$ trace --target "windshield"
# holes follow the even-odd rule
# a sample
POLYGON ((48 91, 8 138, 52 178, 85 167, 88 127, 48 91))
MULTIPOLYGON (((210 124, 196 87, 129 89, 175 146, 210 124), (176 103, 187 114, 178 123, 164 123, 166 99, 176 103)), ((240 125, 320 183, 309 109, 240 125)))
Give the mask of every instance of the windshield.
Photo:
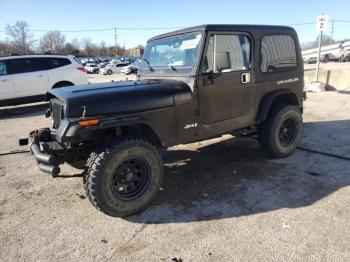
POLYGON ((201 35, 200 33, 192 33, 170 38, 153 41, 148 43, 145 51, 144 58, 149 62, 152 67, 179 66, 192 66, 196 60, 198 52, 201 35))

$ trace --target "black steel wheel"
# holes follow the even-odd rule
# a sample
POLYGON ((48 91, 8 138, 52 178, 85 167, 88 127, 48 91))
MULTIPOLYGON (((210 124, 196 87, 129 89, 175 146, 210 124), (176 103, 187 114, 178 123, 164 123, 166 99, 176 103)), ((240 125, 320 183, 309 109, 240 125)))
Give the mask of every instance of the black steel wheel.
POLYGON ((163 176, 163 165, 159 153, 156 148, 145 140, 140 138, 135 138, 125 137, 117 140, 107 142, 105 146, 101 146, 92 153, 87 161, 83 182, 86 193, 91 203, 98 209, 111 216, 123 217, 132 215, 141 211, 151 203, 159 189, 163 176))
POLYGON ((151 177, 151 169, 148 163, 144 159, 140 158, 131 157, 119 166, 115 172, 112 178, 112 184, 111 184, 114 195, 118 198, 124 200, 131 200, 136 198, 143 194, 149 184, 151 177))
POLYGON ((292 105, 284 104, 278 104, 271 109, 267 118, 263 123, 258 126, 258 140, 261 147, 264 150, 272 157, 284 157, 288 156, 293 153, 301 137, 302 131, 302 118, 301 113, 298 107, 292 105))
POLYGON ((287 147, 291 145, 294 141, 297 135, 297 124, 295 120, 291 118, 292 119, 287 119, 283 122, 281 126, 280 125, 279 136, 280 142, 282 146, 287 147))

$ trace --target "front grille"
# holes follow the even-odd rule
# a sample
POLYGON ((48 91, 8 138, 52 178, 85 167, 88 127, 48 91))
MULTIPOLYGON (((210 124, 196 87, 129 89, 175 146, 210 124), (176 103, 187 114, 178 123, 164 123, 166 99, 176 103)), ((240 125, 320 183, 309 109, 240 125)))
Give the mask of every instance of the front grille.
POLYGON ((52 117, 53 123, 53 128, 57 128, 56 129, 59 127, 61 120, 62 119, 64 115, 63 110, 64 105, 63 105, 62 101, 61 101, 57 99, 52 99, 51 102, 52 117))

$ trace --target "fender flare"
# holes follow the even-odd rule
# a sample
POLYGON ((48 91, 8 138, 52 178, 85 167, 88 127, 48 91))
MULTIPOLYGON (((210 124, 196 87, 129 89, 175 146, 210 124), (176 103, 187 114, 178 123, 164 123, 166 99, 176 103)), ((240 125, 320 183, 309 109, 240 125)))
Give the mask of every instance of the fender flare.
POLYGON ((298 97, 292 90, 288 89, 280 89, 271 92, 265 95, 261 100, 258 109, 256 120, 257 124, 263 122, 266 118, 269 112, 271 106, 274 102, 275 99, 282 96, 287 97, 287 98, 291 104, 298 105, 301 109, 301 104, 298 98, 298 97))
POLYGON ((117 118, 109 118, 101 119, 101 122, 99 126, 82 127, 78 125, 74 122, 70 125, 62 135, 68 137, 73 137, 81 135, 84 133, 89 132, 111 128, 114 128, 126 126, 132 126, 143 125, 148 127, 152 131, 159 141, 162 147, 166 147, 168 143, 167 142, 152 125, 150 122, 143 118, 129 116, 131 117, 117 118))

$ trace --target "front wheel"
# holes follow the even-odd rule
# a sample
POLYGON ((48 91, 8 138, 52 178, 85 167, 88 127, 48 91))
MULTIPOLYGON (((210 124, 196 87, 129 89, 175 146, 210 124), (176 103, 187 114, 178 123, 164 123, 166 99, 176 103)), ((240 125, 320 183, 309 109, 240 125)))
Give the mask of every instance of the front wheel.
POLYGON ((91 154, 90 158, 88 159, 84 177, 84 187, 91 203, 98 209, 111 216, 120 217, 124 217, 135 214, 148 206, 156 195, 161 184, 163 176, 163 165, 159 154, 156 148, 146 141, 140 138, 123 138, 99 149, 91 154))
POLYGON ((264 150, 270 155, 278 158, 282 157, 286 157, 293 153, 301 137, 302 131, 302 118, 300 110, 296 106, 283 104, 280 104, 271 109, 267 118, 263 123, 258 126, 258 140, 261 147, 264 150))
POLYGON ((112 70, 108 70, 107 73, 108 75, 112 75, 113 74, 112 70))

